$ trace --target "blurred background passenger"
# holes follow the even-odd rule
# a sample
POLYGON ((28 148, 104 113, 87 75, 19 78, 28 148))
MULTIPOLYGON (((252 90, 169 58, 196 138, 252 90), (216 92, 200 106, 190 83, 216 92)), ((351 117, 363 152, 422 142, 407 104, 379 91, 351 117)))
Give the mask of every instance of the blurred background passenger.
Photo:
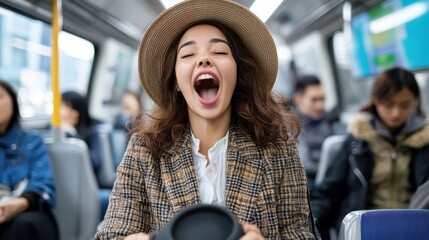
POLYGON ((124 154, 130 138, 129 130, 131 129, 133 120, 136 118, 138 118, 142 111, 142 107, 139 95, 135 92, 131 90, 127 90, 122 94, 121 103, 121 110, 120 114, 115 117, 114 122, 114 129, 112 133, 112 138, 114 150, 115 158, 115 166, 117 167, 120 163, 124 154))
POLYGON ((46 148, 40 136, 24 131, 20 126, 20 117, 17 96, 12 87, 3 81, 0 81, 0 108, 2 112, 0 116, 0 186, 1 190, 0 195, 0 239, 22 240, 25 239, 41 239, 45 240, 58 239, 58 229, 54 218, 51 213, 51 209, 55 204, 55 193, 53 175, 51 167, 51 162, 46 148))
MULTIPOLYGON (((90 154, 90 157, 94 171, 96 175, 101 167, 103 160, 100 158, 103 156, 100 142, 99 133, 104 131, 109 132, 111 131, 110 126, 99 120, 94 119, 89 115, 87 99, 80 94, 74 91, 67 91, 62 94, 61 117, 61 127, 67 137, 79 138, 85 141, 88 146, 90 154)), ((100 214, 100 218, 103 219, 105 211, 107 210, 111 189, 103 188, 99 190, 100 206, 101 207, 100 214)))
MULTIPOLYGON (((346 214, 352 211, 366 209, 395 209, 408 208, 412 195, 417 188, 429 179, 429 125, 420 107, 420 92, 414 75, 409 71, 399 68, 393 68, 382 73, 377 79, 372 91, 370 100, 351 121, 348 127, 349 135, 341 151, 332 162, 323 181, 316 188, 314 192, 312 202, 314 213, 320 225, 326 225, 333 224, 338 230, 342 220, 346 214)), ((325 229, 321 229, 322 234, 325 229)), ((323 238, 328 239, 328 235, 323 238)))
POLYGON ((325 107, 325 93, 320 81, 316 76, 309 76, 311 75, 299 78, 296 84, 294 95, 294 103, 296 107, 296 110, 302 119, 303 125, 303 130, 299 137, 298 150, 306 172, 309 187, 312 192, 321 154, 321 146, 326 137, 330 136, 332 133, 331 123, 326 119, 324 107, 325 107))
POLYGON ((141 113, 142 109, 142 108, 139 96, 136 92, 129 90, 128 90, 123 93, 121 100, 121 112, 117 117, 116 115, 114 126, 115 128, 124 129, 128 132, 129 127, 130 127, 131 120, 136 117, 141 113))
POLYGON ((102 163, 101 159, 101 153, 100 144, 97 133, 102 128, 106 126, 101 121, 94 119, 89 115, 87 99, 80 94, 74 91, 67 91, 62 94, 61 117, 61 127, 67 137, 79 138, 85 141, 90 151, 90 157, 95 174, 100 168, 102 163))

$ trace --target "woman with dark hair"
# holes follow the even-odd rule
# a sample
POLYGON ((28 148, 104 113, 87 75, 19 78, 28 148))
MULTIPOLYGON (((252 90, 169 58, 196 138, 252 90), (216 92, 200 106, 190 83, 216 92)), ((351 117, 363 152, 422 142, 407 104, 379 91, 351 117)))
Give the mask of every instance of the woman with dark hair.
POLYGON ((88 102, 86 98, 80 94, 74 91, 67 91, 62 94, 61 117, 61 128, 65 133, 67 137, 72 137, 79 138, 85 141, 90 151, 90 156, 93 168, 96 173, 97 173, 101 166, 101 156, 100 143, 98 139, 97 132, 102 125, 101 121, 96 120, 90 117, 88 109, 88 102))
POLYGON ((26 239, 58 239, 58 232, 55 220, 51 213, 51 209, 55 204, 55 196, 54 183, 50 160, 47 149, 42 140, 39 136, 27 132, 22 129, 19 124, 20 118, 17 95, 9 84, 0 80, 0 108, 2 112, 0 116, 0 219, 0 239, 9 239, 13 240, 26 239))
POLYGON ((62 99, 61 114, 63 123, 63 127, 65 127, 66 132, 72 136, 78 136, 81 138, 85 138, 89 134, 89 130, 94 124, 94 120, 90 116, 88 110, 88 104, 87 99, 80 94, 74 91, 67 91, 62 94, 62 99), (66 126, 70 124, 73 130, 70 131, 66 126))
POLYGON ((182 2, 164 11, 149 27, 141 42, 139 52, 139 72, 141 83, 156 105, 149 117, 134 124, 134 132, 118 171, 118 177, 111 195, 103 229, 96 235, 97 239, 148 239, 150 234, 160 231, 173 216, 186 207, 201 203, 220 205, 229 209, 243 226, 244 236, 240 239, 314 239, 309 207, 305 174, 297 153, 295 141, 300 131, 300 124, 297 116, 283 111, 281 105, 275 101, 271 90, 275 81, 278 69, 276 47, 270 34, 263 22, 247 8, 232 1, 220 0, 195 0, 182 2))
POLYGON ((393 68, 382 73, 375 81, 370 100, 350 123, 348 127, 349 136, 339 154, 328 169, 326 176, 320 185, 316 188, 312 202, 315 216, 322 225, 333 224, 338 230, 343 217, 351 211, 367 209, 383 209, 408 208, 412 196, 415 190, 429 178, 429 124, 420 107, 420 94, 419 87, 413 74, 405 69, 393 68))
MULTIPOLYGON (((100 132, 106 132, 110 133, 111 127, 98 120, 94 119, 89 115, 88 106, 88 102, 86 98, 80 94, 74 91, 67 91, 62 94, 61 117, 61 127, 67 137, 80 138, 87 144, 89 150, 91 163, 95 174, 97 175, 102 165, 102 153, 101 144, 99 136, 100 132)), ((102 220, 107 209, 109 196, 111 189, 109 188, 99 188, 100 208, 100 220, 102 220)))

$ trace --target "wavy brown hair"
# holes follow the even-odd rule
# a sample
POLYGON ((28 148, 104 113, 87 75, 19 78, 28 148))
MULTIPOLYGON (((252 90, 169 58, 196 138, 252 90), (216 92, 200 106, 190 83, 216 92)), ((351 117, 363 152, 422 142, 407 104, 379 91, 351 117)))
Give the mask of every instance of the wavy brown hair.
POLYGON ((188 127, 189 121, 186 101, 181 93, 176 91, 175 65, 178 45, 181 38, 188 29, 194 26, 204 24, 211 25, 219 29, 226 37, 237 65, 237 83, 231 100, 232 106, 231 121, 239 128, 250 134, 253 138, 256 144, 265 145, 279 140, 283 140, 290 143, 295 141, 301 129, 300 119, 290 111, 285 102, 280 103, 280 98, 275 100, 275 96, 271 93, 271 86, 264 84, 263 75, 256 60, 252 55, 239 36, 233 31, 221 23, 214 21, 201 21, 192 24, 179 34, 172 43, 167 52, 165 62, 166 68, 161 80, 167 84, 161 90, 162 100, 152 111, 150 115, 137 121, 133 125, 133 132, 143 137, 149 148, 155 154, 161 154, 164 147, 169 146, 179 139, 184 129, 188 127))

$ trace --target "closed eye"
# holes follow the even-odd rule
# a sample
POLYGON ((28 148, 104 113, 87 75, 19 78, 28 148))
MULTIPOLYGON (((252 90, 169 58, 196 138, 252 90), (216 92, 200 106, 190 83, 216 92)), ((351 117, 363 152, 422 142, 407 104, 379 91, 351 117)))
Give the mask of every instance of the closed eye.
POLYGON ((192 54, 185 54, 180 57, 183 59, 194 55, 192 54))
POLYGON ((215 52, 215 54, 220 55, 226 55, 229 53, 225 52, 215 52))

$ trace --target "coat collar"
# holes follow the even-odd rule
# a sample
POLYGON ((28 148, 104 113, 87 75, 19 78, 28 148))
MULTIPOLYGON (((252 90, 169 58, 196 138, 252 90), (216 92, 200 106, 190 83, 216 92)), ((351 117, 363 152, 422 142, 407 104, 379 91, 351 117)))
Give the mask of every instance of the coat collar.
MULTIPOLYGON (((358 113, 353 119, 348 126, 348 130, 355 138, 369 142, 379 143, 381 139, 385 138, 387 139, 391 139, 390 135, 385 129, 381 127, 381 124, 377 122, 378 120, 372 115, 368 113, 358 113)), ((414 148, 420 148, 424 146, 429 144, 429 124, 425 118, 414 116, 407 121, 406 125, 396 139, 401 146, 406 146, 414 148)))
POLYGON ((227 151, 226 186, 226 207, 233 212, 241 222, 252 222, 252 210, 256 204, 255 201, 261 190, 261 183, 264 170, 264 165, 260 150, 256 145, 250 135, 234 126, 231 126, 230 133, 229 147, 227 151))
MULTIPOLYGON (((258 195, 260 191, 260 185, 264 166, 259 149, 255 144, 249 135, 232 124, 229 130, 229 139, 227 153, 226 182, 226 207, 236 215, 241 222, 251 221, 252 210, 255 203, 255 199, 258 195)), ((180 140, 165 150, 161 157, 160 162, 162 178, 165 184, 167 196, 172 205, 174 214, 186 207, 195 204, 201 203, 200 199, 191 146, 191 134, 189 126, 183 133, 180 140)))
POLYGON ((18 140, 19 141, 22 134, 22 129, 17 125, 15 125, 11 127, 4 135, 0 136, 0 146, 5 146, 9 147, 13 144, 17 144, 18 140))
POLYGON ((184 208, 201 202, 198 192, 198 186, 195 172, 190 139, 191 136, 189 127, 184 131, 179 140, 164 151, 160 158, 160 166, 162 179, 165 185, 165 190, 168 198, 173 208, 173 212, 176 213, 184 208))

